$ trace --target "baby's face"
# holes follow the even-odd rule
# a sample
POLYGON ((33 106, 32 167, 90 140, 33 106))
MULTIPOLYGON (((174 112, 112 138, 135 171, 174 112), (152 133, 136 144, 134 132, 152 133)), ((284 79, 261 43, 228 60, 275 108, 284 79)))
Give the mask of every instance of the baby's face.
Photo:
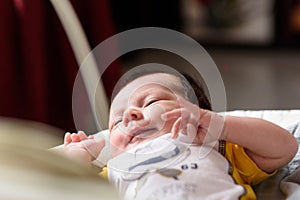
POLYGON ((174 75, 156 73, 158 74, 147 75, 136 79, 123 88, 117 95, 113 101, 110 112, 109 128, 110 132, 110 139, 113 156, 115 156, 122 152, 132 148, 142 143, 170 132, 172 128, 172 126, 176 119, 166 121, 162 119, 161 115, 166 112, 180 107, 178 102, 178 98, 183 98, 181 92, 181 86, 180 79, 174 75))

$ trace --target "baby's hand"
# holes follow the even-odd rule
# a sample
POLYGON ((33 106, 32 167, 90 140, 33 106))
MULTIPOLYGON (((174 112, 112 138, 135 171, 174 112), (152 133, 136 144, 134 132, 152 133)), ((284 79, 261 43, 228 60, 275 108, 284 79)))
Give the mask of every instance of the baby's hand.
MULTIPOLYGON (((65 135, 64 140, 64 144, 65 146, 73 142, 74 144, 74 142, 78 142, 88 139, 87 135, 82 131, 78 131, 78 133, 74 133, 72 134, 68 132, 65 135)), ((91 136, 88 137, 91 138, 91 136)))
POLYGON ((67 133, 65 134, 64 143, 64 148, 66 155, 70 157, 84 162, 90 164, 99 154, 103 148, 105 144, 105 140, 103 139, 99 140, 95 140, 93 136, 88 136, 82 131, 77 132, 79 133, 67 133))
MULTIPOLYGON (((211 140, 218 140, 219 134, 221 132, 215 133, 218 135, 212 135, 212 131, 216 132, 219 130, 213 130, 211 125, 219 126, 220 119, 216 124, 217 114, 211 111, 203 109, 196 105, 183 99, 178 100, 180 104, 180 108, 167 112, 163 116, 166 121, 172 119, 177 118, 173 125, 171 132, 172 132, 172 138, 177 138, 180 132, 189 137, 191 142, 195 144, 199 144, 199 145, 203 144, 205 138, 206 138, 205 142, 211 142, 211 140), (208 131, 211 137, 206 137, 208 135, 208 131), (213 122, 213 124, 210 123, 213 122)), ((220 124, 221 129, 223 124, 220 124)))

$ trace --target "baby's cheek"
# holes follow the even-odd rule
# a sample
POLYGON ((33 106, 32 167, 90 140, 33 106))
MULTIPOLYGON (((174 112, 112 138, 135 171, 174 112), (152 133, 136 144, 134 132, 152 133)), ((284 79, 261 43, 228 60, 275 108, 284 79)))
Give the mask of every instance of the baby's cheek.
POLYGON ((164 106, 156 105, 148 108, 145 113, 145 117, 150 121, 150 126, 154 127, 158 127, 156 128, 160 129, 165 126, 164 125, 165 121, 161 118, 161 115, 167 111, 162 107, 164 106))
POLYGON ((122 135, 113 133, 110 135, 110 145, 113 146, 120 147, 122 143, 122 135))
POLYGON ((111 134, 110 137, 110 150, 113 157, 114 157, 122 152, 123 148, 124 150, 124 145, 122 144, 123 138, 122 140, 122 135, 118 134, 111 134))

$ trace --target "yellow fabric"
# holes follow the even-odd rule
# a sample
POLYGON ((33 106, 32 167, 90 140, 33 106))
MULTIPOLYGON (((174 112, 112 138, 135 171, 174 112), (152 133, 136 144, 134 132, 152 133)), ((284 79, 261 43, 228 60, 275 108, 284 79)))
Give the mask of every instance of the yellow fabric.
POLYGON ((247 199, 248 200, 252 199, 256 199, 256 196, 251 186, 259 183, 265 179, 271 176, 275 173, 269 174, 261 170, 249 157, 245 152, 243 147, 227 142, 226 143, 226 147, 225 156, 232 166, 232 170, 231 172, 233 177, 237 184, 242 185, 245 189, 245 194, 240 198, 243 200, 247 199))
POLYGON ((108 173, 106 165, 105 168, 104 166, 99 174, 100 176, 101 177, 105 179, 108 180, 108 173))

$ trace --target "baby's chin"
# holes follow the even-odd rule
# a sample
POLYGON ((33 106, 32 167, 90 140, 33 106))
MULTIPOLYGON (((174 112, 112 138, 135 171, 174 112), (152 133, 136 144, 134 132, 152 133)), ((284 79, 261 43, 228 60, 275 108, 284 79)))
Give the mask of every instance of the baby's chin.
POLYGON ((130 140, 130 142, 128 142, 126 146, 121 149, 122 148, 116 148, 116 146, 113 150, 112 148, 112 156, 115 157, 123 153, 128 151, 129 150, 134 148, 146 142, 154 139, 161 136, 162 135, 164 134, 157 135, 159 134, 157 134, 150 137, 145 138, 139 137, 135 137, 130 140))

